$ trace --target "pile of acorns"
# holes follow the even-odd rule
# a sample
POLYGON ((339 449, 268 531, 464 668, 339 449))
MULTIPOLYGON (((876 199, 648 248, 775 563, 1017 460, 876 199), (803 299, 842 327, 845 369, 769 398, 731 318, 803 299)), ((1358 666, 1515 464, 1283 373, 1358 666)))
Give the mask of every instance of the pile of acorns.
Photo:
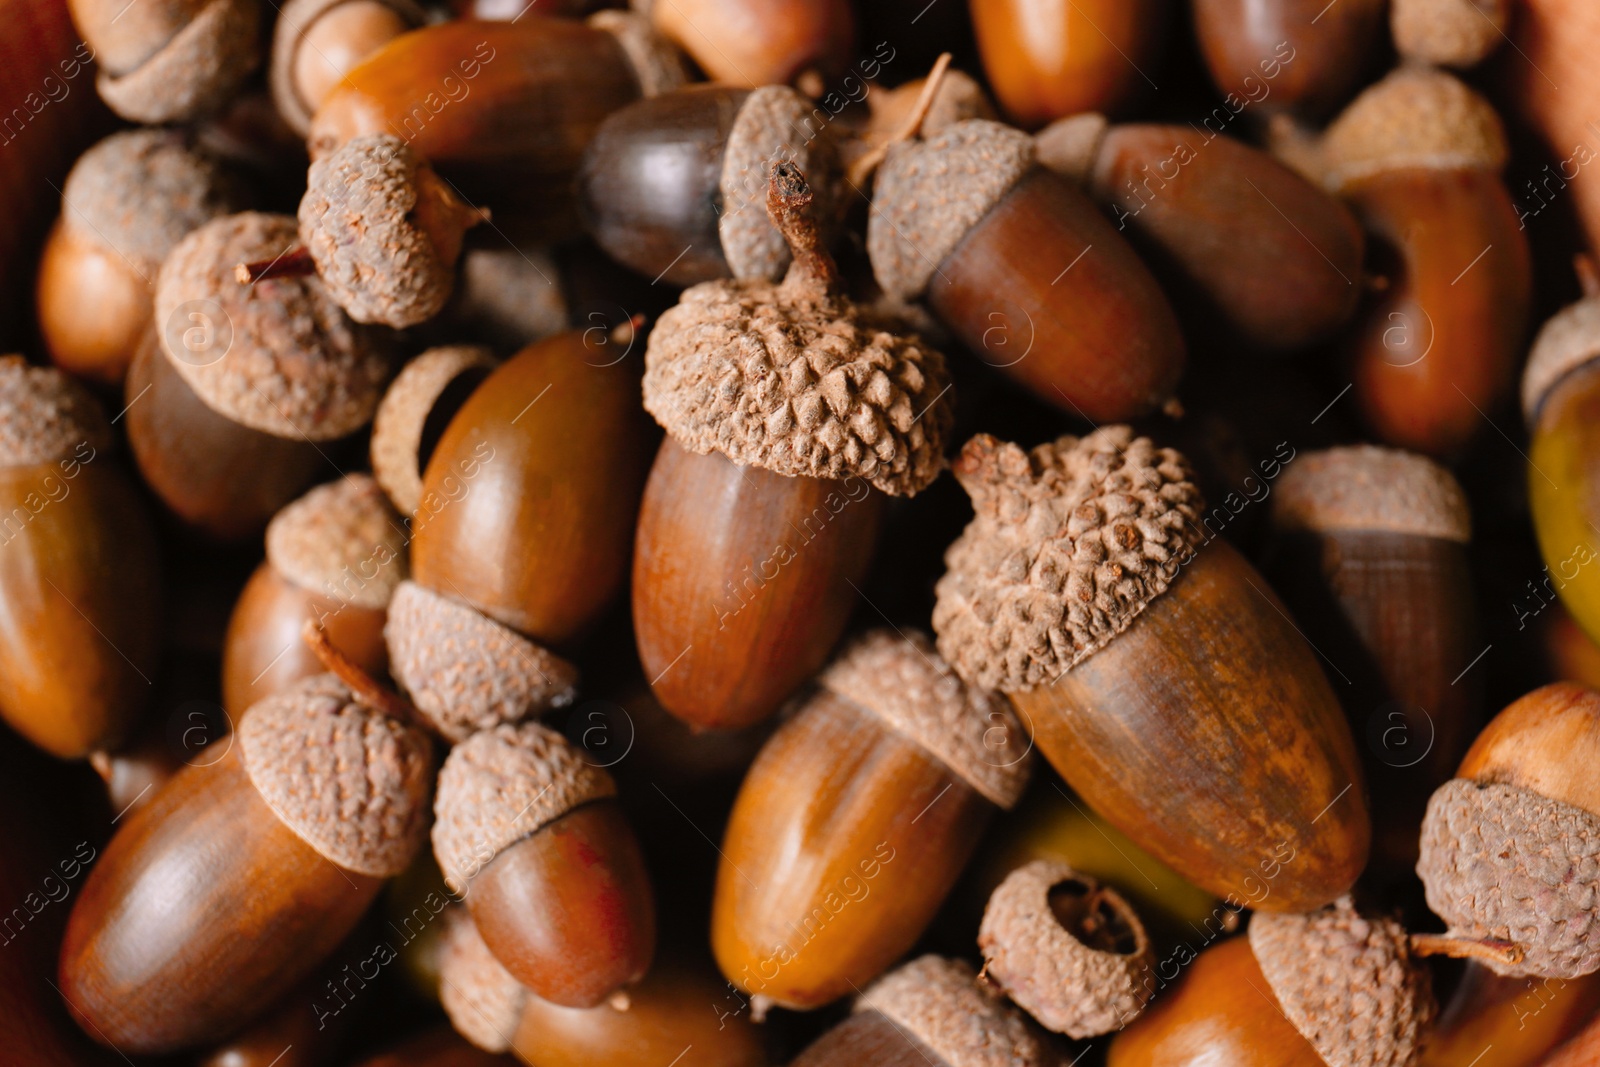
MULTIPOLYGON (((234 1066, 615 1067, 1181 1067, 1569 1067, 1600 1062, 1600 690, 1600 482, 1600 279, 1571 220, 1600 201, 1565 137, 1580 136, 1541 59, 1600 107, 1600 18, 1569 0, 640 0, 620 11, 579 0, 287 0, 69 0, 101 101, 128 123, 76 159, 37 267, 37 339, 48 364, 0 356, 0 1059, 26 1067, 133 1062, 234 1066), (1506 126, 1491 99, 1516 107, 1561 161, 1506 126)), ((44 2, 32 15, 45 64, 67 15, 44 2)))

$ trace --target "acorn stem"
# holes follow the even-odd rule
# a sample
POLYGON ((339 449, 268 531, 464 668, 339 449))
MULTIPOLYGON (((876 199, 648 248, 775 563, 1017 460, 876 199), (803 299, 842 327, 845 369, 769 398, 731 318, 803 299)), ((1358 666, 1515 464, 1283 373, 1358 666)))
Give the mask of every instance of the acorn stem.
POLYGON ((1468 959, 1504 965, 1515 965, 1524 958, 1524 950, 1513 942, 1497 939, 1487 939, 1479 940, 1454 937, 1443 934, 1418 933, 1409 935, 1409 945, 1412 953, 1419 956, 1443 956, 1460 959, 1468 959))
POLYGON ((826 297, 838 296, 842 291, 842 284, 836 264, 823 243, 819 228, 809 209, 813 201, 813 194, 801 169, 789 161, 773 164, 767 199, 767 210, 774 224, 784 236, 794 258, 783 284, 785 289, 798 289, 826 297))
POLYGON ((258 281, 277 278, 300 277, 315 273, 315 264, 308 249, 303 246, 297 246, 270 260, 264 260, 236 265, 235 277, 242 284, 252 284, 258 281))
POLYGON ((308 617, 302 631, 302 637, 325 668, 349 688, 358 702, 390 718, 431 733, 432 727, 410 702, 398 693, 378 681, 364 669, 352 661, 332 644, 325 629, 308 617))

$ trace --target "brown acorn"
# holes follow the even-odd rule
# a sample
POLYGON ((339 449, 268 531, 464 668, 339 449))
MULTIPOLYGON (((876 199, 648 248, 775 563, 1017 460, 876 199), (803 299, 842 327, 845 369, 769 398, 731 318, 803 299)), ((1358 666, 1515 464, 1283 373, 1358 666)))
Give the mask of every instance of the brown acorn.
MULTIPOLYGON (((486 345, 499 355, 512 354, 531 343, 570 328, 580 318, 585 294, 578 292, 554 249, 474 246, 469 233, 469 245, 462 254, 454 296, 437 321, 446 333, 439 338, 452 344, 468 341, 486 345)), ((586 327, 602 320, 591 313, 583 323, 586 327)), ((597 250, 589 251, 593 260, 606 258, 597 250)))
POLYGON ((969 441, 952 469, 972 498, 977 516, 948 552, 932 618, 942 654, 969 684, 1005 691, 1046 758, 1098 813, 1188 880, 1238 906, 1285 912, 1311 910, 1348 891, 1365 864, 1370 834, 1360 763, 1346 721, 1313 652, 1261 577, 1227 541, 1206 539, 1202 499, 1182 456, 1116 425, 1026 451, 983 434, 969 441))
POLYGON ((158 650, 161 589, 157 546, 150 518, 130 481, 110 455, 114 435, 97 401, 59 370, 30 367, 20 355, 0 356, 0 634, 0 717, 27 740, 60 758, 79 758, 123 741, 149 698, 158 650))
POLYGON ((423 497, 422 475, 446 426, 473 392, 498 364, 490 350, 474 345, 451 345, 430 348, 408 362, 390 384, 374 415, 370 446, 370 459, 374 477, 400 514, 414 516, 423 497))
POLYGON ((722 971, 736 986, 768 1003, 804 1011, 830 1002, 877 977, 916 942, 954 884, 995 810, 1015 804, 1033 767, 1020 726, 997 696, 965 686, 936 656, 927 637, 879 630, 854 641, 818 678, 819 690, 772 735, 747 774, 725 829, 712 915, 712 945, 722 971))
POLYGON ((892 148, 877 178, 866 238, 875 276, 886 294, 900 301, 924 300, 969 350, 1061 409, 1093 421, 1125 419, 1148 413, 1170 400, 1187 356, 1176 317, 1151 273, 1090 200, 1068 181, 1038 165, 1032 137, 998 123, 972 120, 956 123, 929 139, 892 148))
POLYGON ((943 438, 952 420, 944 358, 917 339, 875 327, 843 293, 836 265, 822 246, 805 177, 790 163, 772 168, 766 208, 795 256, 783 282, 721 281, 695 286, 658 321, 647 346, 643 405, 668 431, 647 485, 639 519, 633 573, 633 616, 641 661, 658 699, 673 714, 703 728, 736 728, 767 716, 823 663, 845 626, 874 546, 883 495, 915 495, 941 471, 943 438))
POLYGON ((1391 0, 1389 16, 1391 32, 1396 49, 1404 60, 1414 63, 1461 68, 1474 66, 1486 58, 1505 40, 1511 12, 1510 0, 1391 0))
POLYGON ((1313 118, 1331 111, 1355 92, 1381 51, 1386 0, 1344 0, 1329 7, 1324 0, 1191 0, 1192 15, 1202 52, 1213 81, 1233 113, 1252 106, 1269 113, 1291 111, 1313 118))
POLYGON ((360 1061, 359 1067, 513 1067, 514 1062, 507 1057, 486 1052, 473 1046, 447 1027, 437 1027, 399 1043, 390 1050, 360 1061))
POLYGON ((279 11, 274 31, 269 70, 272 98, 280 115, 292 130, 303 138, 307 134, 313 114, 349 71, 394 38, 425 24, 426 12, 413 0, 288 0, 279 11))
POLYGON ((849 0, 642 0, 634 6, 647 14, 658 31, 678 44, 713 81, 743 88, 798 83, 809 96, 820 96, 828 80, 844 71, 855 49, 856 19, 849 0))
POLYGON ((1476 961, 1469 961, 1448 1003, 1443 1006, 1417 1067, 1456 1067, 1480 1056, 1478 1067, 1579 1067, 1583 1061, 1565 1064, 1544 1057, 1580 1030, 1600 1007, 1600 972, 1572 980, 1501 976, 1476 961))

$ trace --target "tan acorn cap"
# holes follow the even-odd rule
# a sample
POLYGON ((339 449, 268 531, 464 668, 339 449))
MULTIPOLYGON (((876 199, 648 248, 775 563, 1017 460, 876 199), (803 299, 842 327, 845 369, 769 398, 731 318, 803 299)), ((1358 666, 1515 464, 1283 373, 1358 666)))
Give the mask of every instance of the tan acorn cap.
POLYGON ((819 675, 819 685, 876 716, 890 729, 910 739, 940 759, 973 788, 1003 809, 1011 810, 1024 792, 1032 772, 1031 744, 1009 704, 1001 695, 967 686, 938 656, 930 638, 914 630, 902 635, 888 628, 869 632, 854 641, 819 675))
POLYGON ((1027 452, 982 433, 969 441, 952 469, 972 500, 976 515, 945 555, 947 571, 937 584, 933 623, 940 652, 970 684, 1012 693, 1050 682, 1100 649, 1122 631, 1175 580, 1183 562, 1205 535, 1198 521, 1205 505, 1185 459, 1175 451, 1158 447, 1126 426, 1107 426, 1083 438, 1063 437, 1027 452))
POLYGON ((463 897, 472 878, 505 849, 580 805, 616 796, 615 783, 607 772, 589 762, 583 752, 556 732, 536 723, 502 725, 474 734, 452 748, 439 774, 432 839, 435 853, 448 887, 463 897))
POLYGON ((259 65, 260 12, 257 0, 212 0, 179 32, 135 70, 119 76, 103 69, 98 73, 96 85, 101 98, 121 117, 133 122, 154 125, 189 121, 211 114, 227 103, 259 65))
POLYGON ((1254 913, 1248 931, 1251 949, 1284 1014, 1330 1067, 1410 1067, 1426 1038, 1435 1010, 1428 968, 1410 955, 1406 931, 1394 920, 1360 916, 1346 897, 1311 914, 1254 913))
POLYGON ((507 1052, 511 1047, 530 994, 497 960, 484 942, 471 916, 463 905, 449 907, 444 915, 446 924, 440 955, 440 1002, 456 1031, 477 1047, 493 1053, 507 1052))
POLYGON ((302 589, 364 609, 383 610, 408 571, 406 530, 371 475, 353 474, 315 488, 277 512, 266 530, 266 558, 280 576, 302 589))
MULTIPOLYGON (((287 126, 303 139, 309 133, 312 110, 296 90, 294 71, 303 38, 320 18, 348 0, 289 0, 279 8, 271 50, 269 66, 269 85, 275 108, 287 126)), ((427 20, 426 12, 413 0, 376 0, 397 14, 412 27, 421 27, 427 20)))
POLYGON ((966 962, 928 954, 904 965, 875 982, 857 1000, 854 1011, 876 1010, 937 1054, 948 1067, 1041 1067, 1054 1063, 1047 1045, 1028 1028, 1020 1013, 980 987, 973 969, 966 962))
POLYGON ((422 489, 419 450, 426 423, 438 399, 452 382, 470 369, 492 369, 498 361, 486 346, 455 345, 430 348, 406 364, 386 391, 374 415, 369 452, 375 477, 401 514, 412 515, 421 501, 422 489))
POLYGON ((1310 452, 1298 458, 1284 473, 1274 491, 1272 509, 1274 523, 1281 529, 1383 531, 1444 539, 1465 544, 1471 540, 1470 508, 1460 485, 1448 470, 1423 455, 1368 444, 1310 452))
POLYGON ((868 224, 867 245, 875 276, 885 292, 902 300, 915 300, 925 291, 940 266, 972 228, 1035 163, 1032 137, 998 122, 976 119, 957 123, 928 139, 894 146, 878 172, 868 224))
POLYGON ((572 664, 476 610, 408 580, 399 584, 389 605, 385 634, 393 675, 431 724, 447 739, 457 743, 474 732, 502 724, 519 722, 542 711, 571 703, 576 691, 577 671, 572 664))
POLYGON ((626 11, 604 10, 595 13, 587 19, 588 25, 609 33, 616 39, 630 65, 644 97, 652 97, 686 86, 691 80, 682 52, 670 41, 657 32, 647 16, 626 11))
POLYGON ((1057 120, 1035 135, 1035 151, 1040 164, 1081 186, 1087 185, 1109 126, 1106 116, 1097 112, 1086 112, 1057 120))
POLYGON ((239 752, 253 785, 280 819, 319 854, 344 869, 378 878, 397 876, 411 863, 427 831, 427 799, 435 768, 431 742, 422 732, 357 702, 348 688, 331 673, 310 677, 290 689, 258 702, 247 711, 238 727, 239 752))
POLYGON ((815 120, 816 104, 787 86, 764 86, 751 91, 738 110, 726 142, 720 179, 723 210, 717 222, 722 249, 734 279, 778 281, 793 258, 783 235, 770 218, 765 206, 772 163, 787 159, 802 169, 815 196, 813 212, 824 223, 835 217, 841 180, 840 160, 832 134, 815 120))
MULTIPOLYGON (((927 112, 919 126, 922 137, 935 136, 956 123, 972 119, 998 120, 996 109, 978 82, 959 69, 949 68, 944 73, 927 112)), ((868 127, 869 137, 888 139, 899 133, 912 115, 926 84, 926 77, 914 79, 889 90, 874 90, 865 97, 871 113, 868 127)))
POLYGON ((1445 783, 1431 796, 1422 828, 1417 874, 1423 879, 1428 906, 1449 924, 1452 937, 1509 942, 1523 953, 1518 964, 1484 958, 1483 963, 1499 974, 1573 978, 1600 970, 1600 817, 1580 808, 1517 786, 1455 778, 1445 783))
POLYGON ((287 216, 248 212, 212 220, 184 237, 162 265, 156 288, 155 321, 164 354, 197 396, 213 410, 248 427, 284 438, 318 441, 342 438, 370 422, 389 374, 388 352, 379 335, 350 321, 317 276, 287 277, 240 284, 235 273, 238 264, 270 259, 290 251, 297 239, 295 220, 287 216), (176 352, 173 345, 186 346, 191 321, 205 325, 205 346, 176 352))
POLYGON ((1561 309, 1542 326, 1532 346, 1522 379, 1522 405, 1526 424, 1533 429, 1544 399, 1559 381, 1600 355, 1600 297, 1587 297, 1561 309))
POLYGON ((1391 0, 1390 11, 1391 33, 1397 50, 1405 60, 1432 65, 1462 68, 1474 66, 1488 56, 1503 41, 1510 12, 1506 0, 1391 0))
POLYGON ((71 377, 52 367, 33 367, 19 354, 0 355, 0 468, 49 464, 72 458, 85 443, 93 452, 78 459, 87 460, 112 446, 113 433, 99 402, 71 377))
POLYGON ((983 973, 1014 1001, 1048 1029, 1076 1038, 1096 1037, 1124 1027, 1141 1013, 1154 989, 1154 955, 1148 936, 1135 911, 1119 894, 1058 860, 1039 859, 1012 871, 989 898, 977 938, 986 962, 983 973), (1052 889, 1066 882, 1079 883, 1088 894, 1097 894, 1133 934, 1134 949, 1126 954, 1092 948, 1061 923, 1049 903, 1052 889))

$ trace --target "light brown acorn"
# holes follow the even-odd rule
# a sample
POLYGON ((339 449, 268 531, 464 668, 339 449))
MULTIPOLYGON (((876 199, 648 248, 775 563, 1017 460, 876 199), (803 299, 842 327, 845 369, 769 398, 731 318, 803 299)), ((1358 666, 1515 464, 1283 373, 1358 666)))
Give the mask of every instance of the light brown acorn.
POLYGON ((848 0, 642 0, 634 6, 648 14, 654 26, 688 53, 712 81, 748 88, 797 82, 810 96, 820 96, 826 81, 842 73, 855 49, 856 15, 848 0))
POLYGON ((269 69, 272 98, 278 112, 290 129, 303 138, 307 134, 313 114, 349 71, 393 39, 426 23, 426 12, 413 0, 290 0, 282 5, 275 24, 269 69))

